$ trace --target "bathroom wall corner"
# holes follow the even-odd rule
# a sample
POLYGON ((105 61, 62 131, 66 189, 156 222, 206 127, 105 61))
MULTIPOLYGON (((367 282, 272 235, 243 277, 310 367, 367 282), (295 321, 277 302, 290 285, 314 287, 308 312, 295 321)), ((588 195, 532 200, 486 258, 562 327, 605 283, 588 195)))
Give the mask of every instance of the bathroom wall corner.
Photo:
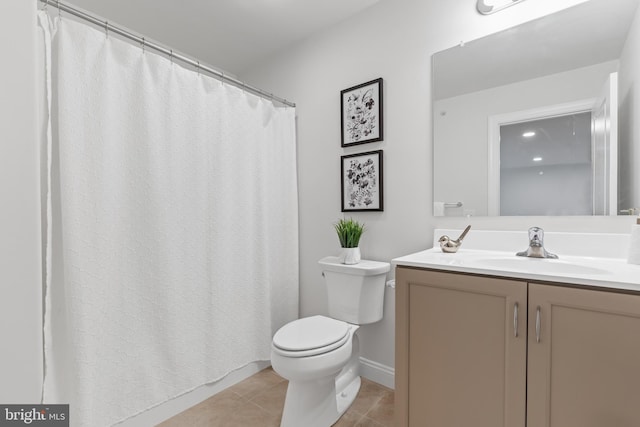
POLYGON ((0 49, 5 59, 0 76, 0 134, 2 138, 0 145, 0 276, 0 402, 5 404, 16 403, 40 403, 43 365, 42 358, 42 309, 39 162, 37 134, 36 81, 36 1, 8 0, 3 3, 4 22, 0 29, 0 49))

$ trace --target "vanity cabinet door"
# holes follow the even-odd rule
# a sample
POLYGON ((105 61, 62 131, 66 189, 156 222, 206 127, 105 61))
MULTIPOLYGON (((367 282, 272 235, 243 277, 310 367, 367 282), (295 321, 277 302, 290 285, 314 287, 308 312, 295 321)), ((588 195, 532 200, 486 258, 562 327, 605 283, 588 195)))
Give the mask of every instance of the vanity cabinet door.
POLYGON ((529 333, 527 427, 640 427, 640 296, 617 293, 534 284, 529 284, 529 333))
POLYGON ((396 416, 397 426, 426 427, 520 427, 525 425, 526 389, 526 341, 527 285, 523 282, 399 267, 396 271, 396 416))

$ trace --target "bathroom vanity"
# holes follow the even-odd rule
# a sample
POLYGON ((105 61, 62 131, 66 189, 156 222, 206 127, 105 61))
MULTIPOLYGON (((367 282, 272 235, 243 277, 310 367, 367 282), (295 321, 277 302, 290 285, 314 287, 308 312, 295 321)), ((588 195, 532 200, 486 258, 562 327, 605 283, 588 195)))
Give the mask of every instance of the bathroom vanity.
MULTIPOLYGON (((515 251, 478 250, 473 247, 492 245, 508 248, 518 240, 518 233, 502 233, 507 240, 471 232, 458 254, 444 254, 437 248, 395 259, 396 273, 396 426, 567 427, 639 426, 640 419, 640 266, 627 264, 613 248, 608 254, 618 258, 597 256, 589 257, 574 254, 583 250, 606 256, 603 250, 586 248, 596 235, 557 234, 547 238, 549 249, 558 249, 559 260, 535 259, 515 257, 515 251)), ((603 238, 624 248, 626 235, 598 235, 603 238)), ((526 233, 522 233, 520 242, 526 242, 526 233)), ((437 238, 443 230, 436 230, 437 238)))

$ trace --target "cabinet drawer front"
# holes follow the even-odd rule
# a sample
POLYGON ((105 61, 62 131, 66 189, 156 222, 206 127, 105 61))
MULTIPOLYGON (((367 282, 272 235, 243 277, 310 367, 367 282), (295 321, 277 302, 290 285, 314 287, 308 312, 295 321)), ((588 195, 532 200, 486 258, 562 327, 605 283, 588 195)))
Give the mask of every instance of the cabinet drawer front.
POLYGON ((527 426, 532 427, 635 427, 640 426, 640 305, 640 296, 535 284, 529 284, 529 341, 527 426), (537 316, 540 320, 537 339, 535 327, 537 316))
POLYGON ((398 353, 397 364, 406 363, 407 381, 397 379, 396 388, 403 387, 407 394, 407 423, 397 425, 450 427, 457 426, 501 427, 525 426, 526 359, 526 283, 515 281, 418 270, 398 269, 396 279, 400 292, 396 315, 405 318, 397 326, 405 329, 398 333, 398 346, 407 345, 407 354, 398 353), (522 316, 518 315, 518 309, 522 309, 522 316))

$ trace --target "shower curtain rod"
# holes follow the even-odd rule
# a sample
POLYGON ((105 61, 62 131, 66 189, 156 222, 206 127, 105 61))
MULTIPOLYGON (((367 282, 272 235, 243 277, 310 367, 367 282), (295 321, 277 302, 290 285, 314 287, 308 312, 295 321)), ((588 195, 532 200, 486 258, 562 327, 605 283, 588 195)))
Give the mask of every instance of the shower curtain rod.
POLYGON ((238 87, 251 92, 262 97, 275 101, 287 106, 295 107, 296 104, 255 87, 247 84, 242 81, 226 75, 222 72, 216 70, 171 49, 168 49, 156 43, 148 41, 147 39, 134 34, 120 27, 112 25, 106 20, 102 20, 70 5, 57 0, 38 0, 45 5, 45 8, 49 6, 53 7, 96 25, 104 28, 107 33, 112 32, 130 40, 141 44, 144 50, 147 47, 169 56, 172 60, 175 59, 192 66, 199 70, 205 71, 220 79, 222 83, 228 82, 238 87))

